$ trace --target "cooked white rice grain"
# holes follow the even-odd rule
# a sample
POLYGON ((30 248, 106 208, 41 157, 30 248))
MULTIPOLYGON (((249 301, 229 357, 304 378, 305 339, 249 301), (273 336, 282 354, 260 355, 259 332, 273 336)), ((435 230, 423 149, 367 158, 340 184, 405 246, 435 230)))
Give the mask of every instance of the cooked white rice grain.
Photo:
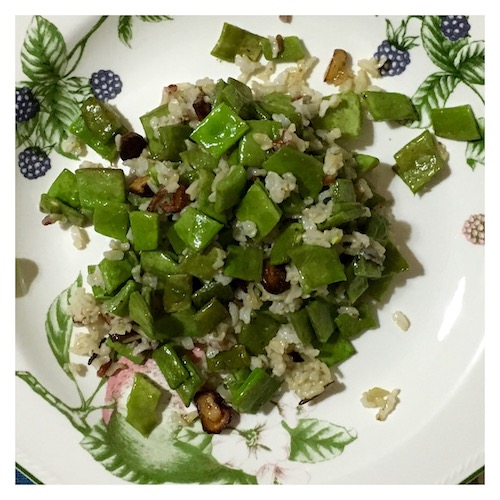
POLYGON ((410 322, 408 318, 404 313, 400 311, 397 311, 392 314, 392 318, 395 323, 401 330, 406 331, 408 330, 410 326, 410 322))
POLYGON ((88 234, 86 230, 80 227, 73 225, 71 228, 71 233, 73 244, 77 249, 82 250, 86 248, 90 240, 88 234))

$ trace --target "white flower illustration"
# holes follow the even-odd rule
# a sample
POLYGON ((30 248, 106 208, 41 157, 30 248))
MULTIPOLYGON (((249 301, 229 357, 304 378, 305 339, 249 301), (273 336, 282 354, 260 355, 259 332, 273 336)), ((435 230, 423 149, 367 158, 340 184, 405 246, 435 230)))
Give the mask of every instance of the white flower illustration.
POLYGON ((271 418, 278 412, 273 412, 266 416, 242 415, 237 428, 232 430, 230 434, 214 435, 212 442, 212 454, 219 462, 232 468, 238 468, 251 475, 256 475, 261 468, 266 466, 275 467, 277 463, 287 462, 290 450, 290 435, 281 424, 281 419, 271 418))

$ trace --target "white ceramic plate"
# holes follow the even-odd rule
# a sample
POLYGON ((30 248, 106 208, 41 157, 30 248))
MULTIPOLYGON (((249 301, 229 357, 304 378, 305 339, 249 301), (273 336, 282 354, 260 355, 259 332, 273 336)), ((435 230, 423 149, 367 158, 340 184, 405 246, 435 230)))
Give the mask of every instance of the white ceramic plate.
MULTIPOLYGON (((392 17, 389 22, 384 16, 332 17, 294 17, 291 23, 283 23, 277 16, 245 17, 104 18, 82 17, 19 17, 16 21, 16 88, 30 86, 42 105, 34 117, 17 125, 21 142, 16 154, 35 144, 47 150, 50 166, 43 175, 31 165, 26 178, 16 164, 16 257, 29 290, 16 299, 16 462, 45 484, 119 484, 129 482, 273 482, 303 484, 457 484, 484 466, 484 247, 469 242, 462 233, 462 225, 471 215, 484 213, 484 150, 481 145, 442 140, 449 153, 448 169, 426 194, 415 196, 391 171, 394 153, 423 130, 384 123, 370 124, 357 149, 380 158, 378 187, 394 197, 395 236, 412 268, 379 309, 380 327, 354 340, 358 353, 340 366, 337 375, 344 389, 316 403, 299 407, 290 403, 281 414, 275 409, 269 414, 241 418, 238 430, 211 439, 194 428, 175 435, 169 425, 145 447, 125 432, 111 436, 101 422, 101 411, 87 412, 86 406, 99 382, 92 372, 75 381, 62 370, 68 347, 61 340, 67 327, 63 293, 91 263, 99 262, 108 240, 88 230, 91 241, 83 252, 73 247, 71 235, 56 225, 43 227, 37 201, 64 166, 74 170, 79 163, 59 155, 56 147, 62 126, 73 116, 75 102, 89 86, 89 75, 99 70, 110 70, 123 84, 111 102, 140 132, 139 116, 159 104, 163 86, 208 77, 215 79, 239 76, 238 68, 209 55, 225 21, 262 35, 298 35, 312 55, 319 58, 310 79, 310 85, 327 95, 334 89, 321 81, 334 48, 345 48, 355 62, 372 57, 384 40, 392 37, 405 46, 411 62, 401 64, 402 73, 371 81, 380 88, 413 96, 425 116, 425 102, 432 106, 470 104, 478 118, 484 117, 484 17, 472 17, 458 26, 457 41, 450 40, 453 30, 445 31, 438 17, 392 17), (374 410, 361 406, 361 394, 373 386, 400 390, 400 404, 384 423, 376 420, 374 410), (397 327, 391 317, 395 311, 403 311, 412 323, 407 333, 397 327)), ((103 404, 103 389, 90 404, 103 404)))

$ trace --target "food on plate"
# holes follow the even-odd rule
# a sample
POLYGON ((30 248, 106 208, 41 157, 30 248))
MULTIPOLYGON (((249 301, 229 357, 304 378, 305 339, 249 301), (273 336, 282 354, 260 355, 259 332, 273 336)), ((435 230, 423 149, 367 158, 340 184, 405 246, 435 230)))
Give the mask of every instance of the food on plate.
MULTIPOLYGON (((73 355, 88 356, 99 377, 112 377, 122 366, 123 357, 139 365, 152 358, 172 389, 187 407, 196 406, 205 432, 218 433, 228 427, 233 412, 257 413, 283 390, 292 390, 303 403, 319 396, 334 380, 332 369, 356 353, 352 340, 378 325, 376 307, 395 275, 408 270, 408 264, 392 240, 387 201, 374 191, 369 177, 380 163, 376 157, 342 147, 342 138, 356 139, 361 133, 364 108, 377 120, 414 120, 416 112, 406 95, 385 93, 371 86, 367 71, 347 72, 337 84, 336 92, 326 96, 308 86, 307 77, 316 62, 297 37, 263 37, 226 23, 211 55, 238 64, 240 77, 166 85, 159 105, 140 116, 142 132, 131 130, 115 110, 92 96, 82 103, 81 114, 69 129, 75 140, 95 151, 107 165, 86 160, 75 172, 65 168, 39 200, 45 226, 60 221, 81 229, 92 225, 95 232, 111 239, 101 261, 88 264, 87 287, 78 288, 71 296, 69 306, 76 328, 71 349, 73 355), (288 63, 282 72, 275 74, 277 63, 288 63)), ((396 171, 414 193, 423 188, 445 162, 435 137, 427 131, 396 153, 396 171), (422 168, 422 154, 433 166, 422 168)), ((137 375, 127 404, 127 421, 146 437, 159 422, 161 390, 143 374, 137 375)), ((397 400, 397 392, 372 392, 364 397, 367 404, 383 405, 377 418, 385 419, 397 400)))
POLYGON ((374 387, 363 393, 361 401, 364 407, 369 408, 379 408, 379 410, 376 414, 376 419, 379 421, 385 421, 389 414, 393 412, 399 402, 399 397, 400 389, 394 389, 390 391, 379 387, 374 387))

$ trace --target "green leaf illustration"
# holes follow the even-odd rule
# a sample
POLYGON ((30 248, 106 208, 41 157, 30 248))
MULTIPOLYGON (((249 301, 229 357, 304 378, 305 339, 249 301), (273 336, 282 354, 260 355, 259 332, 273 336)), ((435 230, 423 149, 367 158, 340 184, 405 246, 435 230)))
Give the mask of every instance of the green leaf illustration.
POLYGON ((436 108, 443 107, 451 94, 454 90, 460 81, 460 77, 445 73, 440 72, 429 75, 419 87, 412 97, 412 100, 420 116, 420 120, 411 123, 409 126, 415 128, 426 128, 431 125, 429 113, 431 109, 436 108))
POLYGON ((29 120, 18 123, 16 123, 16 148, 21 147, 21 146, 29 143, 29 140, 38 124, 39 115, 38 114, 29 120))
POLYGON ((67 131, 70 125, 76 118, 80 112, 79 104, 80 96, 74 94, 70 89, 66 81, 62 79, 49 86, 35 86, 35 93, 41 98, 41 108, 38 126, 34 132, 36 137, 35 142, 43 147, 58 145, 67 135, 67 131))
POLYGON ((180 442, 189 444, 196 447, 201 452, 211 454, 212 450, 212 436, 204 432, 198 432, 192 428, 184 427, 177 433, 176 439, 180 442))
POLYGON ((102 422, 97 424, 87 436, 81 441, 81 445, 110 472, 125 480, 141 484, 184 483, 217 484, 256 484, 256 478, 236 469, 231 469, 219 463, 210 455, 199 449, 196 445, 178 441, 170 419, 155 429, 149 438, 145 438, 127 423, 124 417, 115 411, 106 427, 102 422))
POLYGON ((73 329, 73 321, 71 316, 68 311, 69 299, 76 288, 82 286, 82 277, 80 274, 75 282, 69 287, 59 294, 50 306, 46 317, 45 326, 46 333, 49 345, 59 365, 72 380, 73 376, 68 367, 69 359, 69 349, 71 337, 73 329))
POLYGON ((462 47, 458 52, 454 60, 454 65, 462 77, 464 81, 470 84, 484 85, 485 81, 485 46, 484 41, 474 41, 462 47))
POLYGON ((133 35, 133 31, 132 27, 133 23, 133 19, 132 16, 119 16, 118 25, 118 34, 119 38, 123 43, 129 47, 131 47, 131 40, 133 35))
POLYGON ((174 19, 170 16, 166 15, 138 15, 140 16, 136 16, 142 21, 147 22, 161 22, 167 20, 172 20, 174 19))
POLYGON ((90 83, 90 79, 87 77, 75 77, 69 77, 64 79, 66 86, 67 90, 74 98, 78 103, 82 103, 86 98, 92 96, 92 91, 90 83))
POLYGON ((457 74, 457 69, 455 65, 455 57, 462 47, 468 43, 467 39, 460 39, 454 42, 450 41, 441 31, 441 21, 440 16, 425 16, 422 23, 421 32, 422 44, 432 62, 444 71, 453 74, 457 74))
POLYGON ((473 171, 478 165, 485 165, 485 152, 484 129, 485 123, 483 118, 478 118, 478 124, 482 135, 482 139, 475 141, 471 141, 467 143, 465 154, 467 163, 473 171))
POLYGON ((64 75, 67 64, 67 54, 66 45, 63 37, 56 26, 41 16, 35 16, 27 30, 23 46, 21 50, 21 63, 24 74, 32 81, 38 83, 42 82, 46 85, 50 85, 64 75))
POLYGON ((291 437, 291 446, 289 459, 293 461, 307 463, 314 463, 332 459, 341 454, 346 446, 352 442, 357 438, 356 432, 334 424, 316 419, 300 419, 297 426, 294 429, 287 425, 285 421, 282 422, 283 427, 287 430, 291 437))

